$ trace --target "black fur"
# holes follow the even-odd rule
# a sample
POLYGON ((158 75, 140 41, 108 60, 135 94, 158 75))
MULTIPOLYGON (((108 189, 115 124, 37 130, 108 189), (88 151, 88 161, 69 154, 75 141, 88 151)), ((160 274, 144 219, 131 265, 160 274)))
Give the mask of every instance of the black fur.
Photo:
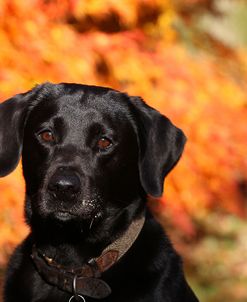
MULTIPOLYGON (((55 84, 45 83, 24 94, 20 94, 0 104, 0 176, 4 176, 14 170, 22 154, 24 176, 26 184, 26 195, 25 216, 31 230, 30 234, 16 250, 10 260, 7 273, 4 295, 5 302, 31 302, 56 301, 67 302, 71 295, 48 284, 38 274, 30 257, 32 245, 35 243, 38 248, 64 266, 73 267, 80 267, 90 258, 99 256, 102 250, 119 236, 146 207, 146 194, 158 197, 162 194, 164 178, 179 160, 186 140, 184 134, 165 117, 138 98, 107 88, 74 84, 55 84), (109 144, 101 147, 102 137, 109 144), (44 132, 53 139, 44 138, 44 132), (93 221, 92 228, 88 227, 93 221)), ((101 301, 108 302, 189 302, 198 301, 185 280, 181 260, 161 228, 146 208, 146 221, 140 235, 131 248, 118 263, 103 274, 103 279, 112 287, 112 294, 101 301)), ((86 301, 96 301, 91 298, 86 297, 86 301)))

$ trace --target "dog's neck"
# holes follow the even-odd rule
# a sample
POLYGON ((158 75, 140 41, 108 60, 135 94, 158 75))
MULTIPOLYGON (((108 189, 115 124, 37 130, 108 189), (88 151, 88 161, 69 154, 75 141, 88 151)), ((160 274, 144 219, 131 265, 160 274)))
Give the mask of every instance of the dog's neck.
POLYGON ((137 219, 133 220, 125 232, 105 248, 101 253, 99 257, 91 257, 82 267, 66 267, 44 254, 34 245, 33 247, 31 256, 38 272, 47 282, 61 289, 61 290, 76 294, 80 294, 99 299, 107 297, 111 292, 109 285, 100 279, 102 273, 103 273, 114 265, 126 254, 138 237, 143 227, 145 220, 145 212, 143 212, 137 219), (98 290, 95 292, 95 285, 98 290))

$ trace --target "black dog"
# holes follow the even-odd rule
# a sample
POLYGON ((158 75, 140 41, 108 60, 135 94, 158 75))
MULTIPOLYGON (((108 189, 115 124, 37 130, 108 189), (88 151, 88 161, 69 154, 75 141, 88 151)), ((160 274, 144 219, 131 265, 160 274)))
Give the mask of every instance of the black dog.
POLYGON ((186 140, 184 134, 165 117, 147 105, 139 97, 132 97, 108 88, 75 84, 55 84, 45 83, 26 93, 17 95, 0 105, 0 176, 4 176, 13 171, 22 155, 24 177, 26 182, 26 197, 25 214, 26 220, 32 232, 13 254, 8 268, 4 294, 6 302, 80 301, 131 302, 187 302, 198 301, 185 280, 181 261, 162 229, 146 208, 146 194, 158 197, 162 194, 164 178, 179 160, 186 140))

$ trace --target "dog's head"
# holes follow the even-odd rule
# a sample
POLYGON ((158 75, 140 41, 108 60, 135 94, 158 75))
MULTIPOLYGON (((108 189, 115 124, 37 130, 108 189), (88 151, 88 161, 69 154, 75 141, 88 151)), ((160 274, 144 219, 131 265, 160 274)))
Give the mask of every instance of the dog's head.
POLYGON ((26 214, 28 222, 50 220, 63 225, 72 221, 81 222, 90 222, 94 219, 104 222, 109 221, 109 215, 115 220, 123 209, 130 208, 137 209, 145 193, 156 197, 162 195, 164 178, 180 158, 185 142, 185 137, 181 130, 175 127, 168 119, 152 108, 147 105, 138 97, 132 97, 114 90, 100 87, 75 84, 56 84, 45 83, 24 94, 20 94, 0 104, 0 176, 4 176, 14 170, 22 154, 23 166, 23 171, 26 183, 26 214))

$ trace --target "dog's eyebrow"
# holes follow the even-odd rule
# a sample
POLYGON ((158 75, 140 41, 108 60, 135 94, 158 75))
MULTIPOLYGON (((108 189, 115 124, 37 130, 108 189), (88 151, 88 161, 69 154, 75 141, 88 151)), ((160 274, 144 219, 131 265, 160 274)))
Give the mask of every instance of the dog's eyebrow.
POLYGON ((97 122, 93 122, 95 123, 90 124, 87 129, 88 133, 89 136, 93 136, 101 133, 102 131, 103 129, 104 131, 104 127, 101 123, 97 122))

